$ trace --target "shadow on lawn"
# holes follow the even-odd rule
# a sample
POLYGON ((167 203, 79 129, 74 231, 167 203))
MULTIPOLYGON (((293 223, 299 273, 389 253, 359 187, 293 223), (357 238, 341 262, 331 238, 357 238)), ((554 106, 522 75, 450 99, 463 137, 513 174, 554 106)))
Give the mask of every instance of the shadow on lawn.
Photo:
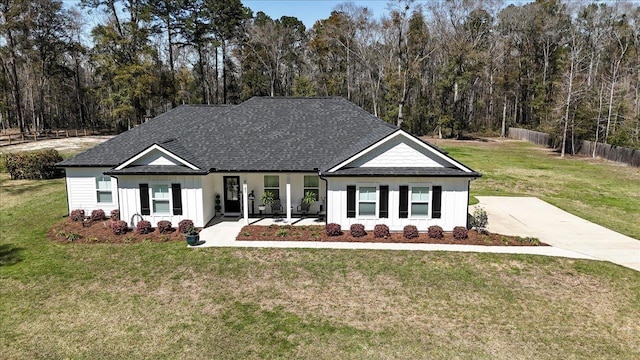
POLYGON ((2 244, 0 247, 0 266, 4 266, 17 264, 19 262, 23 261, 22 253, 25 249, 24 248, 16 247, 11 244, 2 244))

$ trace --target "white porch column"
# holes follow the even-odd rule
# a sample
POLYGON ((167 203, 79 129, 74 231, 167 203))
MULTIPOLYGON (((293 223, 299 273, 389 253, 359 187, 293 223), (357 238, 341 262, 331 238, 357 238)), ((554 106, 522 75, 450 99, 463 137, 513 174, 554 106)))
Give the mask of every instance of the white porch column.
POLYGON ((248 225, 249 224, 248 217, 248 193, 247 189, 248 187, 246 182, 246 178, 245 178, 243 183, 242 190, 243 210, 244 225, 248 225))
POLYGON ((287 219, 287 223, 291 223, 291 186, 290 175, 287 175, 286 180, 286 207, 287 219))

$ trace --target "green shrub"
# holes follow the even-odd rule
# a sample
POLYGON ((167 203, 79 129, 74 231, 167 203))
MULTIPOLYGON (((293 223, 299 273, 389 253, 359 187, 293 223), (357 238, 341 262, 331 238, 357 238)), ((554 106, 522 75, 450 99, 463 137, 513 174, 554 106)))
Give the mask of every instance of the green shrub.
POLYGON ((66 234, 66 239, 71 242, 72 242, 81 238, 83 237, 80 234, 76 233, 71 233, 67 235, 66 234))
POLYGON ((518 236, 516 239, 520 242, 523 243, 527 243, 535 246, 539 246, 540 245, 540 241, 538 238, 532 237, 525 237, 523 238, 518 236))
POLYGON ((478 232, 482 234, 487 233, 486 228, 488 224, 488 216, 486 210, 480 207, 476 207, 471 217, 471 226, 475 228, 478 232))
POLYGON ((280 228, 282 229, 278 229, 275 234, 279 237, 286 237, 288 235, 289 231, 289 230, 285 228, 280 228))
POLYGON ((63 176, 63 169, 55 168, 55 164, 63 160, 63 159, 55 149, 44 150, 6 154, 5 159, 5 166, 12 179, 51 179, 63 176))

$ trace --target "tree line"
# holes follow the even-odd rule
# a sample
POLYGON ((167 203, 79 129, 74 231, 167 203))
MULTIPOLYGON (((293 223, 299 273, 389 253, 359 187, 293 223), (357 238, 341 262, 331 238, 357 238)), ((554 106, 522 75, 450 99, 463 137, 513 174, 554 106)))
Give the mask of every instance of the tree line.
POLYGON ((640 148, 640 8, 629 2, 567 2, 547 0, 506 5, 495 1, 473 0, 448 0, 435 2, 389 1, 386 14, 377 19, 368 8, 347 2, 337 6, 328 18, 319 20, 309 30, 297 17, 285 16, 275 20, 262 12, 255 13, 238 0, 82 0, 80 8, 65 8, 60 0, 0 0, 0 122, 3 128, 18 128, 22 131, 73 128, 107 128, 122 131, 181 104, 237 104, 253 96, 343 96, 374 114, 417 135, 434 134, 458 138, 468 132, 503 133, 509 125, 545 131, 563 140, 565 150, 581 139, 640 148), (86 24, 87 14, 101 15, 100 20, 86 24))

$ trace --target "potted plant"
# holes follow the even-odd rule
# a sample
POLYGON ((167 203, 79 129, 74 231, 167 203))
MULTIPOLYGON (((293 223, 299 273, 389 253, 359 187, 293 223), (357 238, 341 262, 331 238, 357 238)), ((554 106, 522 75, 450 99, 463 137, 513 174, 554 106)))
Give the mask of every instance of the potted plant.
POLYGON ((317 201, 315 192, 309 191, 308 190, 305 194, 304 198, 302 200, 303 203, 308 205, 310 206, 317 201))
POLYGON ((215 197, 215 207, 216 215, 220 213, 221 209, 221 205, 220 194, 216 194, 215 197))
POLYGON ((197 244, 199 241, 199 231, 193 226, 191 226, 186 230, 185 235, 187 244, 192 246, 197 244))
POLYGON ((264 211, 266 205, 273 205, 275 202, 275 197, 273 192, 269 191, 266 191, 262 194, 261 199, 262 205, 259 205, 259 210, 264 211))

